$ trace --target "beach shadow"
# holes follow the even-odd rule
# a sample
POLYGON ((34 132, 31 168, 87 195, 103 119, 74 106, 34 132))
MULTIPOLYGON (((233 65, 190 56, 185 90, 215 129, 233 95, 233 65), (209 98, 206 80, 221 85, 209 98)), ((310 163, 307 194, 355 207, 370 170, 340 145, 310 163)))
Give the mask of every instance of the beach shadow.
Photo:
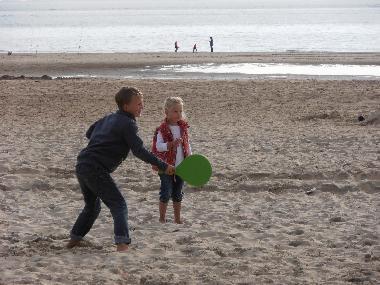
POLYGON ((94 243, 87 240, 83 240, 80 245, 73 249, 67 249, 66 244, 68 241, 67 235, 34 235, 25 240, 20 238, 16 238, 12 239, 12 244, 6 248, 6 250, 2 252, 2 256, 6 257, 9 256, 24 256, 29 257, 37 255, 39 256, 54 255, 58 255, 70 252, 76 253, 81 251, 83 249, 86 251, 90 250, 91 252, 98 251, 102 252, 106 252, 111 251, 99 243, 94 243))

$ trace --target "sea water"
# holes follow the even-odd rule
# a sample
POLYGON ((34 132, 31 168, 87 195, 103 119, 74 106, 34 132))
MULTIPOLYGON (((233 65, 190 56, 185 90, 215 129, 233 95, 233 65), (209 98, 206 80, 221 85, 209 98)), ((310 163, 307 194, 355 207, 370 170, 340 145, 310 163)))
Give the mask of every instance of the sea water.
POLYGON ((191 52, 195 42, 199 51, 209 51, 209 36, 214 38, 214 52, 245 52, 318 51, 349 52, 380 52, 380 7, 320 8, 265 8, 243 9, 178 9, 160 9, 156 8, 132 9, 127 8, 117 9, 98 9, 90 6, 77 8, 73 5, 62 9, 35 9, 21 4, 27 1, 19 1, 19 6, 10 8, 0 0, 0 52, 10 51, 17 52, 91 52, 173 52, 175 40, 179 45, 179 52, 191 52))

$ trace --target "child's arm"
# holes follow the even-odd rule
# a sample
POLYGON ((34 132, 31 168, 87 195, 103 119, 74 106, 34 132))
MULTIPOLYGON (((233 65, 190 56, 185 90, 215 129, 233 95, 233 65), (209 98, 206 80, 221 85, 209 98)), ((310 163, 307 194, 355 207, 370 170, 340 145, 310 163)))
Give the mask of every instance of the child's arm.
POLYGON ((157 136, 156 147, 159 152, 163 152, 171 150, 174 148, 176 148, 181 142, 182 144, 182 139, 180 139, 180 138, 170 142, 164 142, 162 135, 160 131, 158 131, 157 136))
POLYGON ((168 151, 168 143, 164 142, 162 135, 160 131, 158 131, 157 136, 156 147, 159 152, 163 152, 168 151))
POLYGON ((137 123, 131 123, 126 129, 124 135, 125 133, 124 137, 127 143, 136 157, 146 162, 158 167, 159 169, 164 171, 166 170, 168 166, 166 163, 159 159, 153 154, 144 147, 142 139, 138 136, 138 128, 136 124, 137 123))
POLYGON ((98 121, 94 123, 89 127, 89 128, 86 133, 86 136, 89 140, 90 138, 92 133, 95 128, 95 127, 98 122, 98 121))

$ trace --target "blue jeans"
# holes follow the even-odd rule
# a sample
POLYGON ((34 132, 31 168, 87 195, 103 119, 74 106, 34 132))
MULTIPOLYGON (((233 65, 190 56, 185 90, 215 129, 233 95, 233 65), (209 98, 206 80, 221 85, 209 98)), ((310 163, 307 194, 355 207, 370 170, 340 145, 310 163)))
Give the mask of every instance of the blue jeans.
POLYGON ((183 193, 182 190, 184 183, 182 179, 178 176, 177 175, 173 175, 159 174, 161 182, 160 192, 159 194, 161 203, 162 202, 167 203, 171 197, 173 202, 181 202, 183 197, 183 193))
POLYGON ((76 165, 76 173, 84 199, 85 205, 82 211, 79 215, 71 231, 70 236, 72 240, 80 240, 88 233, 99 214, 101 209, 101 200, 110 209, 114 222, 115 244, 124 243, 128 244, 132 241, 129 236, 128 223, 128 212, 127 205, 124 198, 110 175, 102 168, 94 164, 82 164, 84 163, 76 165))

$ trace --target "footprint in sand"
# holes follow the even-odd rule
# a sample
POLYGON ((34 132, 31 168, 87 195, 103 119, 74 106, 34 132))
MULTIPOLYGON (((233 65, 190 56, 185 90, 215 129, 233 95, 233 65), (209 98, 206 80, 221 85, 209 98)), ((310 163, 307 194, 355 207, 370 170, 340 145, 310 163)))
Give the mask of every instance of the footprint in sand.
POLYGON ((219 247, 210 247, 212 248, 207 248, 205 249, 210 250, 212 251, 217 255, 221 257, 226 257, 227 255, 225 251, 219 247))
POLYGON ((40 174, 41 171, 40 170, 28 167, 21 167, 19 168, 10 170, 9 173, 16 174, 40 174))
POLYGON ((304 230, 300 229, 294 229, 296 230, 293 230, 287 234, 291 235, 300 235, 304 234, 304 230))
POLYGON ((10 187, 7 186, 3 184, 0 184, 0 191, 10 191, 10 187))
POLYGON ((338 223, 346 221, 341 217, 339 216, 336 217, 334 217, 330 218, 330 219, 329 221, 333 223, 338 223))
POLYGON ((375 240, 370 239, 366 239, 363 241, 363 245, 366 246, 372 246, 377 244, 379 243, 375 240))
POLYGON ((380 181, 365 181, 367 182, 360 183, 358 187, 360 190, 364 192, 369 194, 373 194, 380 193, 380 181))
POLYGON ((74 178, 75 176, 75 174, 74 169, 66 169, 53 167, 49 167, 45 172, 49 177, 64 178, 74 178))
POLYGON ((10 170, 10 169, 6 164, 5 166, 5 162, 1 161, 0 162, 2 165, 0 165, 0 175, 3 174, 5 174, 9 172, 10 170))
POLYGON ((165 254, 165 250, 162 248, 152 248, 151 251, 152 254, 156 254, 160 255, 165 254))
POLYGON ((194 236, 183 236, 185 237, 181 237, 177 239, 176 238, 176 243, 180 245, 187 245, 200 243, 199 239, 198 241, 194 236))
POLYGON ((42 180, 38 179, 37 179, 32 183, 31 188, 32 189, 36 189, 42 191, 47 191, 52 189, 51 185, 48 183, 42 180))
POLYGON ((311 244, 307 241, 303 240, 293 240, 295 241, 291 241, 287 244, 290 246, 295 247, 308 245, 311 244))
POLYGON ((317 187, 317 191, 318 190, 322 192, 327 192, 337 194, 346 194, 348 189, 344 188, 339 188, 336 184, 332 183, 325 183, 317 187))

